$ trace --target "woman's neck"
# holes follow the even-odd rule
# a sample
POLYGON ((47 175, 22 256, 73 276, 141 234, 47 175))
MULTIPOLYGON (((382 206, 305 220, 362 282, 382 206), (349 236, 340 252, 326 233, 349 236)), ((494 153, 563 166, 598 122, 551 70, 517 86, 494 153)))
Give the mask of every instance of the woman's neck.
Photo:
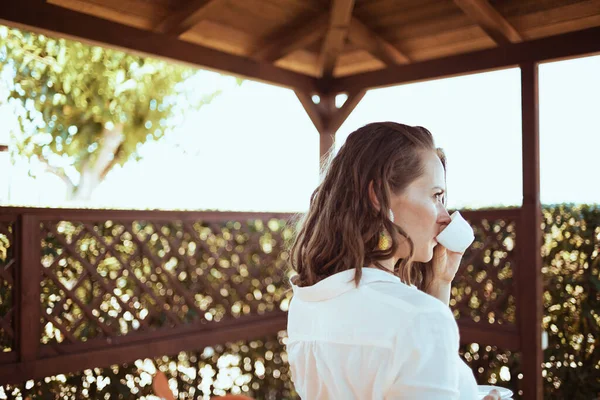
MULTIPOLYGON (((389 259, 378 261, 379 264, 386 269, 392 272, 394 272, 394 268, 396 261, 392 258, 389 259)), ((369 267, 376 268, 377 268, 373 262, 369 267)))

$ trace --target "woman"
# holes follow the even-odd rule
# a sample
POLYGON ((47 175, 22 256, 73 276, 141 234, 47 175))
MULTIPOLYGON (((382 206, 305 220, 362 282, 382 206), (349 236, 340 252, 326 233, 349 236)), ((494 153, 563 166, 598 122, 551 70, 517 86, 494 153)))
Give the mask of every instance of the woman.
MULTIPOLYGON (((463 254, 450 252, 436 242, 435 236, 451 221, 445 206, 445 156, 436 146, 428 129, 387 122, 369 124, 353 132, 330 163, 322 182, 312 195, 309 210, 305 215, 292 247, 292 266, 297 273, 291 280, 294 295, 289 308, 287 352, 295 388, 302 398, 312 400, 335 399, 477 399, 477 385, 471 370, 458 356, 459 336, 456 322, 448 306, 452 282, 463 254)), ((500 399, 495 390, 486 399, 500 399)))

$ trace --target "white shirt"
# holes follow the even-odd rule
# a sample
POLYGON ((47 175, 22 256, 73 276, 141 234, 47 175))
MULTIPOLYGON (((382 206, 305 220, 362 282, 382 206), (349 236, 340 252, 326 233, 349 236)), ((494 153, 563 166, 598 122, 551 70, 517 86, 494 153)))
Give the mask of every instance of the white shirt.
POLYGON ((302 399, 311 400, 390 399, 477 400, 477 385, 471 370, 460 358, 458 353, 459 341, 458 327, 450 309, 437 299, 401 282, 399 278, 387 272, 372 268, 362 268, 363 273, 358 289, 354 283, 355 269, 340 272, 309 287, 298 287, 291 281, 294 294, 289 308, 287 353, 295 388, 302 399))

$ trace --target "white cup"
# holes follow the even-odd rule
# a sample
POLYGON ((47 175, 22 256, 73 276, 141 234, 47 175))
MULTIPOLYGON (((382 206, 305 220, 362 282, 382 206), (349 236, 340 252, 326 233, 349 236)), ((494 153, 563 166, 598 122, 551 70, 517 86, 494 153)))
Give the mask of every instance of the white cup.
POLYGON ((449 250, 453 252, 463 253, 474 241, 474 233, 472 228, 466 220, 462 217, 458 211, 455 211, 451 216, 451 221, 436 238, 437 241, 449 250))

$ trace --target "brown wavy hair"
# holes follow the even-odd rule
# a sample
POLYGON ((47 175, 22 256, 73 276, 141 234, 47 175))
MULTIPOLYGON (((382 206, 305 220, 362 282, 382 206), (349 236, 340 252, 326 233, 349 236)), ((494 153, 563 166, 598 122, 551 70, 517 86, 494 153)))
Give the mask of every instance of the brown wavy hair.
POLYGON ((432 274, 432 261, 427 263, 413 262, 414 244, 403 229, 389 221, 390 193, 399 194, 424 173, 423 151, 435 151, 446 171, 446 159, 443 151, 435 146, 432 134, 427 129, 418 126, 414 127, 392 122, 376 122, 364 126, 351 133, 335 158, 331 152, 323 172, 323 180, 311 196, 309 210, 296 220, 297 230, 291 248, 291 265, 297 274, 293 282, 300 286, 310 286, 332 275, 356 267, 355 284, 359 284, 363 268, 371 265, 389 272, 380 262, 390 258, 397 252, 401 235, 408 241, 410 249, 409 257, 397 261, 393 273, 405 283, 415 285, 422 290, 426 290, 431 282, 432 274), (384 230, 391 233, 391 247, 384 250, 378 248, 379 235, 384 230), (371 201, 368 194, 371 180, 380 208, 376 208, 371 201))

